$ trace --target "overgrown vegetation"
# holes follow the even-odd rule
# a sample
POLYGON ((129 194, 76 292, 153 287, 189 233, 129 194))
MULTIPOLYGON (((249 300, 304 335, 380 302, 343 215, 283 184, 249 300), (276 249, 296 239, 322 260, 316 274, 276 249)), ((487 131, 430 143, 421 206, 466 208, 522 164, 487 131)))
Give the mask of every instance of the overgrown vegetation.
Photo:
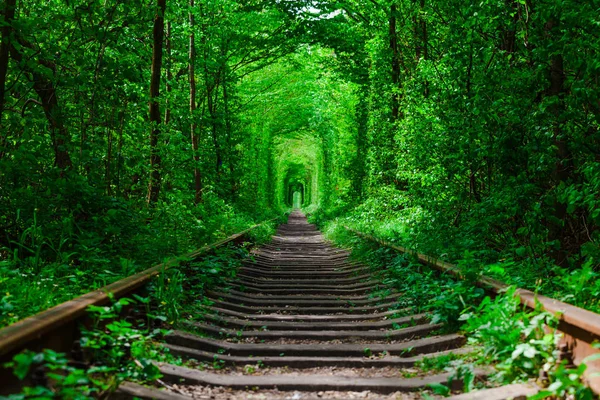
MULTIPOLYGON (((360 238, 344 230, 331 237, 340 245, 353 248, 352 257, 368 264, 384 283, 403 295, 398 299, 399 307, 405 307, 408 315, 423 312, 430 314, 432 323, 443 322, 448 332, 460 332, 466 335, 471 351, 463 354, 452 354, 431 358, 426 358, 416 364, 421 371, 450 372, 448 384, 431 385, 431 389, 435 394, 447 396, 451 394, 453 387, 450 383, 455 378, 463 381, 462 391, 469 392, 485 384, 506 384, 540 379, 540 371, 544 371, 545 387, 534 399, 544 399, 554 395, 558 398, 594 399, 593 391, 585 386, 583 376, 587 363, 599 358, 593 355, 576 367, 569 364, 570 360, 561 358, 557 344, 560 337, 556 332, 559 317, 544 311, 527 309, 519 300, 514 286, 492 299, 472 283, 476 276, 469 276, 469 269, 477 268, 466 263, 460 266, 465 279, 459 280, 429 269, 409 256, 360 238), (485 382, 476 382, 474 368, 490 365, 495 366, 495 373, 485 382)), ((365 349, 365 354, 370 357, 370 349, 365 349)))
POLYGON ((338 217, 358 228, 458 263, 466 257, 489 267, 488 272, 519 286, 540 287, 541 291, 596 310, 595 288, 576 295, 576 288, 595 285, 598 254, 598 108, 597 62, 599 42, 593 34, 598 14, 590 4, 551 1, 494 3, 382 1, 272 1, 204 0, 188 3, 158 0, 150 8, 141 3, 25 3, 11 0, 4 2, 0 62, 0 214, 1 324, 7 323, 106 282, 139 267, 188 250, 275 215, 292 205, 294 198, 321 222, 338 217), (36 307, 25 294, 41 287, 36 307), (539 276, 556 276, 538 283, 539 276))
MULTIPOLYGON (((169 331, 189 319, 196 318, 204 312, 205 299, 203 295, 206 290, 225 287, 229 278, 234 278, 241 259, 249 255, 245 246, 228 246, 219 248, 200 259, 184 262, 161 273, 147 287, 148 297, 135 294, 130 298, 115 299, 110 306, 90 306, 88 310, 91 320, 89 328, 83 327, 78 358, 80 365, 74 365, 65 354, 48 350, 38 353, 27 350, 17 355, 6 367, 11 368, 18 379, 30 378, 35 386, 25 386, 21 393, 8 396, 6 400, 35 399, 91 399, 106 398, 117 389, 123 381, 132 381, 153 384, 162 376, 154 362, 160 361, 182 364, 182 360, 173 356, 159 342, 169 331)), ((253 234, 257 243, 271 236, 269 230, 253 234)))
MULTIPOLYGON (((339 233, 345 223, 363 231, 460 265, 473 278, 483 273, 598 312, 598 301, 600 138, 598 11, 593 3, 549 0, 415 2, 406 0, 286 1, 260 0, 120 1, 90 2, 63 0, 53 2, 5 0, 0 14, 0 327, 159 262, 281 214, 292 205, 303 207, 326 230, 339 233)), ((431 304, 438 320, 457 327, 467 299, 482 300, 483 294, 471 285, 445 281, 416 298, 405 298, 406 304, 431 304)), ((156 295, 182 298, 186 283, 181 272, 169 271, 172 284, 156 295)), ((407 263, 397 262, 388 279, 394 283, 407 272, 407 263)), ((163 312, 174 322, 181 312, 174 307, 163 312)), ((194 285, 212 280, 209 267, 194 285)))
POLYGON ((332 200, 314 212, 314 221, 323 222, 339 217, 338 224, 348 224, 364 232, 457 263, 469 258, 487 273, 521 287, 527 287, 596 311, 599 307, 587 296, 595 292, 598 255, 598 167, 599 121, 597 66, 600 39, 590 34, 599 21, 595 7, 574 2, 540 1, 478 2, 346 1, 329 7, 343 9, 322 31, 337 54, 336 66, 358 86, 353 142, 359 146, 356 152, 333 152, 334 166, 350 162, 350 170, 332 175, 332 200), (576 297, 583 285, 591 287, 576 297))
MULTIPOLYGON (((6 325, 52 306, 150 267, 152 263, 162 261, 200 247, 204 240, 214 240, 249 227, 251 220, 243 218, 233 218, 227 221, 222 221, 221 227, 212 231, 210 235, 206 234, 195 239, 187 237, 194 230, 183 230, 173 239, 179 242, 170 250, 162 248, 165 244, 164 239, 159 245, 160 237, 152 238, 146 230, 137 240, 148 242, 140 242, 137 250, 128 249, 116 254, 101 247, 90 248, 95 257, 90 263, 82 264, 70 262, 49 262, 40 258, 40 271, 35 271, 27 266, 18 263, 15 259, 4 261, 0 268, 3 273, 0 278, 0 287, 2 291, 0 302, 0 326, 6 325), (127 254, 140 259, 134 260, 122 256, 127 254), (160 257, 160 253, 171 255, 164 258, 160 257), (149 248, 153 244, 157 246, 153 249, 149 248)), ((277 222, 273 221, 250 232, 250 240, 261 242, 270 237, 277 222)), ((183 278, 177 269, 161 275, 162 279, 172 279, 174 283, 183 278)), ((161 294, 167 298, 176 298, 181 295, 173 285, 167 287, 172 292, 161 294)), ((202 273, 209 273, 215 268, 207 268, 202 273)), ((179 263, 185 263, 186 259, 180 258, 179 263)), ((177 305, 169 301, 173 308, 177 305)))
POLYGON ((6 367, 12 368, 16 377, 22 380, 29 376, 34 386, 25 386, 21 393, 1 398, 9 400, 34 399, 71 399, 76 400, 106 398, 117 389, 120 383, 126 380, 136 380, 142 382, 152 382, 162 376, 153 361, 174 361, 173 357, 154 340, 158 337, 162 337, 168 331, 155 327, 154 319, 162 320, 164 316, 146 313, 146 306, 152 299, 137 296, 137 300, 126 298, 122 298, 105 307, 89 307, 93 323, 91 329, 84 329, 81 340, 82 364, 93 360, 93 365, 76 365, 63 354, 48 350, 38 353, 27 350, 17 355, 6 367), (129 318, 122 318, 124 307, 129 307, 129 318))

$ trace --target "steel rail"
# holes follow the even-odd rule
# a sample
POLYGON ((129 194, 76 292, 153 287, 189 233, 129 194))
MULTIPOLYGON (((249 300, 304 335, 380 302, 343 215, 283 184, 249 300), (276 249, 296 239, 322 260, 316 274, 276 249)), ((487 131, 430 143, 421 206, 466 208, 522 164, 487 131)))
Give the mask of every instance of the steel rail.
MULTIPOLYGON (((558 329, 563 335, 560 343, 566 343, 573 352, 574 361, 577 365, 590 355, 600 353, 599 349, 593 348, 592 343, 600 341, 600 315, 573 305, 517 287, 516 292, 522 304, 532 309, 538 308, 557 316, 559 322, 558 329)), ((447 273, 459 279, 463 279, 461 271, 457 266, 441 260, 369 235, 347 226, 343 226, 346 230, 362 238, 379 244, 385 247, 416 257, 420 263, 443 273, 447 273)), ((600 360, 587 363, 588 367, 585 374, 589 386, 596 394, 600 394, 600 360)), ((494 294, 498 294, 510 286, 505 283, 487 276, 481 276, 476 284, 494 294)))
MULTIPOLYGON (((66 328, 69 324, 86 315, 88 307, 92 305, 102 305, 109 302, 109 294, 118 299, 132 293, 149 282, 154 277, 160 273, 178 264, 178 256, 167 261, 88 293, 21 320, 0 330, 0 360, 4 360, 7 356, 21 350, 49 333, 58 331, 62 328, 66 328)), ((202 247, 183 256, 188 259, 196 258, 226 244, 241 240, 246 234, 260 226, 278 219, 274 218, 263 222, 211 244, 202 247)))

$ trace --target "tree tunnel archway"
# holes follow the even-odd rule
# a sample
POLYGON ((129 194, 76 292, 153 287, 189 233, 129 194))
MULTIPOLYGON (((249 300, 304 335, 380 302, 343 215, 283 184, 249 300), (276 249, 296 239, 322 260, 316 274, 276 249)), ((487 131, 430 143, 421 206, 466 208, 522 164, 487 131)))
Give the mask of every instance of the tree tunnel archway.
POLYGON ((284 185, 285 202, 286 206, 291 207, 294 205, 294 193, 296 192, 300 193, 300 205, 303 206, 310 204, 310 193, 306 188, 310 186, 311 178, 311 170, 306 168, 305 164, 292 163, 288 165, 285 178, 284 185))
POLYGON ((287 199, 286 204, 291 207, 303 206, 304 204, 305 194, 304 190, 305 186, 303 182, 296 181, 288 183, 287 195, 287 199), (299 199, 296 199, 297 195, 299 195, 299 199))
MULTIPOLYGON (((353 84, 342 80, 333 72, 323 73, 322 62, 335 61, 335 54, 328 50, 311 48, 300 50, 286 60, 266 68, 267 72, 258 79, 248 79, 243 82, 243 88, 259 106, 248 110, 255 122, 251 129, 257 133, 256 149, 261 149, 268 154, 267 162, 264 166, 268 174, 267 179, 261 182, 259 176, 247 182, 248 187, 268 186, 268 204, 273 208, 282 210, 294 207, 294 192, 300 193, 301 207, 310 213, 333 204, 340 204, 339 198, 349 192, 353 181, 344 175, 351 167, 356 153, 356 126, 354 122, 354 109, 357 101, 356 88, 353 84), (259 91, 266 86, 276 88, 259 91)), ((258 190, 251 195, 259 196, 258 190)), ((256 151, 257 157, 262 154, 256 151)))
POLYGON ((300 193, 302 208, 318 204, 319 198, 319 182, 320 170, 322 169, 320 140, 313 135, 300 134, 292 137, 278 137, 275 149, 276 177, 276 198, 280 205, 286 208, 294 207, 294 192, 300 193))

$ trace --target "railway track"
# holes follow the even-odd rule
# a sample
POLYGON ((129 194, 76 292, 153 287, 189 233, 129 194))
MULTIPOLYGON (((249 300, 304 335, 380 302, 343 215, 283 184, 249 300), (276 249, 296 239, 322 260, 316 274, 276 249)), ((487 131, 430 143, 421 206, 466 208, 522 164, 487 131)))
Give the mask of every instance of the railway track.
MULTIPOLYGON (((456 394, 462 387, 461 378, 450 372, 439 373, 420 369, 423 360, 454 354, 459 357, 472 352, 463 336, 440 324, 432 324, 429 317, 401 304, 400 294, 378 280, 370 267, 350 260, 348 251, 330 246, 313 224, 308 224, 304 215, 295 210, 289 217, 288 223, 281 225, 271 242, 253 251, 252 255, 243 261, 235 278, 228 281, 226 287, 212 289, 205 294, 210 300, 163 339, 163 345, 180 363, 156 363, 163 377, 154 387, 125 381, 111 398, 174 399, 314 399, 318 398, 417 399, 432 385, 450 385, 456 394)), ((49 313, 57 320, 42 331, 35 331, 36 322, 47 320, 43 316, 0 331, 0 355, 12 354, 28 346, 40 348, 39 337, 47 344, 81 316, 81 307, 77 308, 79 317, 68 314, 71 307, 59 307, 60 312, 49 313), (16 339, 20 329, 27 331, 27 338, 16 339)), ((454 399, 488 400, 526 397, 539 391, 535 385, 519 384, 454 395, 454 399)), ((567 338, 583 349, 582 333, 577 338, 567 326, 578 326, 590 344, 595 338, 593 318, 574 306, 569 319, 563 318, 567 338), (576 318, 585 318, 589 329, 580 326, 576 318)), ((147 272, 112 286, 120 289, 119 296, 130 295, 154 274, 147 272)), ((476 379, 485 380, 493 369, 483 366, 472 371, 476 379)), ((97 298, 86 303, 98 304, 106 300, 97 298)), ((545 307, 562 307, 559 301, 545 307)), ((435 260, 423 259, 422 263, 435 264, 435 260)), ((447 268, 452 267, 442 263, 436 267, 447 268)), ((64 345, 56 350, 68 351, 64 345)))
MULTIPOLYGON (((168 393, 161 392, 165 399, 204 398, 226 399, 233 398, 299 399, 318 398, 422 398, 418 392, 433 384, 447 384, 452 381, 452 373, 419 374, 415 365, 425 358, 467 353, 464 336, 454 333, 442 333, 444 327, 440 324, 432 324, 428 316, 398 305, 399 295, 373 277, 367 266, 349 261, 347 251, 335 248, 326 242, 315 226, 307 223, 304 215, 296 211, 290 215, 288 223, 280 226, 272 242, 255 251, 253 258, 244 262, 228 291, 213 291, 209 293, 212 303, 195 322, 188 322, 186 331, 176 330, 166 337, 166 346, 172 354, 186 360, 194 360, 191 366, 159 364, 160 370, 169 386, 168 393)), ((143 398, 155 398, 158 393, 138 386, 126 385, 122 391, 143 398)), ((535 388, 526 385, 504 389, 504 393, 523 395, 534 393, 535 388)), ((481 368, 474 371, 477 378, 484 379, 490 369, 481 368)), ((456 380, 453 385, 457 388, 462 384, 456 380)), ((491 399, 489 391, 482 398, 491 399)))

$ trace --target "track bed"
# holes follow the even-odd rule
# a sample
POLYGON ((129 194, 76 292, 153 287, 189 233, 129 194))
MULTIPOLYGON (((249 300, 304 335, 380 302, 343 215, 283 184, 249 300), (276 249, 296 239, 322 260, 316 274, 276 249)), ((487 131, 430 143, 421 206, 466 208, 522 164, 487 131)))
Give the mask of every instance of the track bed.
MULTIPOLYGON (((385 297, 379 294, 387 287, 373 277, 367 267, 348 260, 348 252, 330 246, 313 224, 308 224, 304 215, 297 211, 290 215, 288 223, 280 226, 272 242, 256 250, 243 264, 229 289, 209 292, 212 303, 196 321, 185 323, 182 329, 172 332, 166 339, 166 346, 172 354, 189 361, 187 367, 159 364, 165 384, 170 390, 160 392, 165 398, 228 399, 315 399, 319 398, 418 399, 429 384, 448 383, 449 373, 430 373, 419 371, 414 365, 425 357, 465 353, 465 338, 457 334, 441 333, 443 325, 431 323, 427 315, 419 314, 397 304, 401 294, 387 291, 385 297)), ((143 395, 139 386, 136 397, 151 398, 158 394, 143 395)), ((488 371, 481 369, 474 373, 483 380, 488 371)), ((135 393, 135 385, 125 390, 135 393)))

